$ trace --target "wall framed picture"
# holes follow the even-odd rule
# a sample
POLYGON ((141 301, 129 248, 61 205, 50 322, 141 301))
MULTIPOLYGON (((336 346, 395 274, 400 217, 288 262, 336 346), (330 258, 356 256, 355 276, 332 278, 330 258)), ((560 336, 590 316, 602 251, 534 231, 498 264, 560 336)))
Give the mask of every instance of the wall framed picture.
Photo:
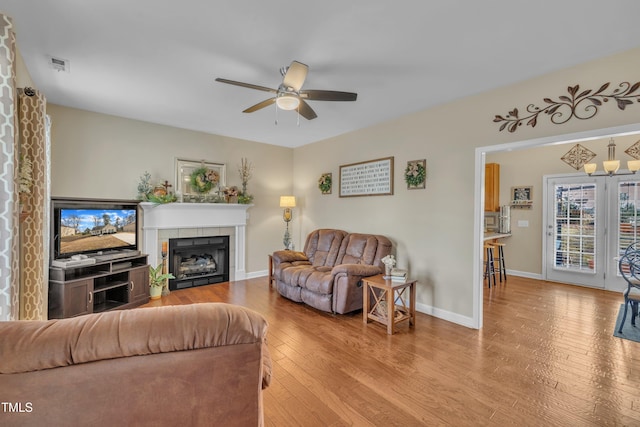
POLYGON ((186 201, 191 197, 208 195, 216 193, 226 185, 226 165, 223 163, 219 163, 202 160, 195 160, 181 159, 177 158, 175 166, 176 172, 176 193, 181 195, 186 201))
POLYGON ((512 197, 511 206, 515 208, 528 209, 532 208, 532 186, 520 186, 518 187, 512 187, 511 189, 512 197))
POLYGON ((393 195, 393 168, 394 156, 384 158, 349 164, 340 166, 339 191, 339 197, 373 196, 376 195, 393 195))
POLYGON ((405 181, 407 184, 407 189, 425 189, 426 185, 426 159, 422 159, 420 160, 416 160, 408 161, 405 170, 404 175, 405 181))

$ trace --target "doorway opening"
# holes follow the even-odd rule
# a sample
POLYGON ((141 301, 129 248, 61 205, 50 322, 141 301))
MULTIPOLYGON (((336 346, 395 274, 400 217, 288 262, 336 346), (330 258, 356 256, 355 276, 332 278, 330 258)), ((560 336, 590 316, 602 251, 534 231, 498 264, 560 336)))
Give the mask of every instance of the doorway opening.
MULTIPOLYGON (((484 211, 483 213, 485 160, 487 154, 515 150, 540 147, 550 145, 567 144, 599 139, 640 133, 640 123, 637 124, 606 128, 577 133, 525 140, 505 144, 481 147, 476 148, 475 157, 475 208, 474 223, 473 296, 473 327, 481 329, 483 320, 483 297, 484 281, 482 275, 482 245, 484 234, 484 211)), ((543 230, 539 230, 542 236, 543 230)))

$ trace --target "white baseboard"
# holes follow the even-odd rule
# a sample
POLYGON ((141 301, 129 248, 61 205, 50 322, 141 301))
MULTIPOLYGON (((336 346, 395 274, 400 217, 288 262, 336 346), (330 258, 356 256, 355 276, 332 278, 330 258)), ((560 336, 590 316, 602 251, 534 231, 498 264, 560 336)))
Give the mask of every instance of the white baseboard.
POLYGON ((428 305, 420 303, 416 303, 416 311, 426 314, 463 326, 470 328, 474 328, 473 325, 473 318, 465 316, 455 313, 444 310, 428 305))
MULTIPOLYGON (((473 323, 473 318, 455 313, 428 305, 416 302, 416 311, 447 321, 469 328, 474 328, 473 323)), ((508 275, 542 280, 542 275, 528 272, 524 272, 512 270, 507 270, 508 275)), ((262 270, 249 273, 246 274, 246 278, 249 279, 268 276, 268 270, 262 270)))
POLYGON ((264 277, 268 276, 268 270, 263 270, 261 271, 251 272, 246 274, 246 279, 251 279, 260 277, 264 277))
POLYGON ((507 269, 507 275, 512 275, 514 276, 528 278, 540 280, 544 280, 542 274, 538 274, 529 272, 527 272, 512 270, 507 269))

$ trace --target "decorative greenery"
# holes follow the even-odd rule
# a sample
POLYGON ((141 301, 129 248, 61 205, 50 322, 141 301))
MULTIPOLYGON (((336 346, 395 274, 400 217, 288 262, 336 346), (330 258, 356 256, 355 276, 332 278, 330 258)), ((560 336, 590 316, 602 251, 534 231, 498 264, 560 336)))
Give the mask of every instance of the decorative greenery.
POLYGON ((246 194, 240 193, 238 196, 238 203, 241 204, 251 204, 253 201, 253 195, 246 194))
POLYGON ((202 194, 207 193, 211 190, 213 186, 218 184, 220 177, 219 172, 203 167, 202 167, 195 170, 190 176, 190 182, 193 189, 197 192, 202 194))
POLYGON ((242 191, 239 192, 238 197, 238 203, 243 204, 248 204, 252 203, 253 199, 252 195, 248 194, 247 189, 247 185, 252 176, 253 166, 248 160, 247 158, 242 158, 241 163, 238 167, 238 172, 240 176, 242 184, 242 191))
POLYGON ((409 187, 419 187, 423 185, 426 179, 426 168, 424 164, 425 160, 409 161, 404 173, 404 177, 406 182, 409 187))
POLYGON ((161 262, 155 269, 153 266, 149 266, 149 281, 150 287, 162 287, 167 279, 176 279, 171 273, 162 273, 163 264, 161 262))
POLYGON ((252 176, 253 166, 248 160, 247 158, 241 158, 241 166, 238 166, 238 171, 241 179, 242 187, 242 192, 244 195, 247 191, 247 185, 252 176))
POLYGON ((549 105, 540 107, 530 103, 526 108, 527 116, 519 117, 519 111, 516 107, 505 116, 496 115, 493 121, 497 123, 503 122, 498 131, 506 129, 510 132, 515 132, 526 120, 526 125, 535 127, 540 114, 544 113, 550 116, 551 123, 562 124, 567 122, 573 117, 582 120, 590 119, 596 115, 599 107, 610 100, 614 100, 619 110, 625 110, 626 106, 633 104, 634 100, 640 104, 640 93, 636 93, 640 87, 640 81, 633 84, 626 82, 620 83, 616 89, 609 93, 604 93, 611 83, 607 82, 594 92, 590 89, 578 93, 580 89, 579 85, 569 86, 567 90, 570 96, 560 95, 557 101, 546 97, 542 100, 549 105))
POLYGON ((166 191, 169 186, 167 181, 162 185, 157 186, 165 191, 160 192, 155 191, 154 187, 151 183, 151 176, 146 170, 140 178, 140 181, 137 187, 138 193, 137 200, 146 201, 160 204, 176 202, 177 198, 174 194, 166 191))
POLYGON ((151 176, 148 171, 145 171, 143 175, 140 177, 140 181, 137 187, 138 195, 138 200, 147 201, 149 196, 147 195, 152 194, 153 188, 150 182, 151 176))
POLYGON ((174 193, 170 193, 162 195, 158 195, 151 193, 149 194, 148 194, 146 199, 150 202, 155 203, 163 204, 166 203, 172 203, 177 201, 177 198, 174 193))
POLYGON ((327 194, 331 192, 332 186, 332 174, 330 173, 323 173, 320 177, 318 181, 318 187, 323 194, 327 194))

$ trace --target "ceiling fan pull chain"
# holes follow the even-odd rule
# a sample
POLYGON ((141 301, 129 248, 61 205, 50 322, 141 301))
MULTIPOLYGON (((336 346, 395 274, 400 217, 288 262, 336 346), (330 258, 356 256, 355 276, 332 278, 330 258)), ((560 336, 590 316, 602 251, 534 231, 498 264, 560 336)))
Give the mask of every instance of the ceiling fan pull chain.
POLYGON ((300 112, 298 107, 297 111, 298 115, 297 113, 297 127, 300 127, 300 112))
POLYGON ((278 109, 277 104, 273 104, 275 105, 275 124, 277 127, 278 123, 278 109))

